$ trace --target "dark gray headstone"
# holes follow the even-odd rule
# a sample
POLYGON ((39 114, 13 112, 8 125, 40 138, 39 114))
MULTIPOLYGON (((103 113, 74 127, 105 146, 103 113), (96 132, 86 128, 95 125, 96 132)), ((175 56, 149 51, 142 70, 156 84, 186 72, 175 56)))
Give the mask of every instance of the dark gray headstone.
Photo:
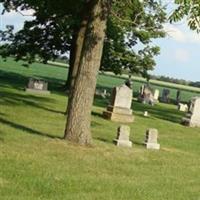
POLYGON ((161 101, 165 103, 169 103, 170 101, 170 90, 168 89, 163 89, 162 94, 161 101))
POLYGON ((34 78, 30 78, 29 80, 28 87, 26 89, 27 92, 33 92, 44 93, 49 94, 50 92, 48 90, 48 82, 43 80, 34 78))

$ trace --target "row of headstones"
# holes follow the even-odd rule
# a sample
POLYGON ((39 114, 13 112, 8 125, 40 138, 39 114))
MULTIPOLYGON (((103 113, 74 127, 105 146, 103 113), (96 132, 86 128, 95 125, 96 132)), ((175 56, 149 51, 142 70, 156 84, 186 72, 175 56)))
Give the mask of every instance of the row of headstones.
MULTIPOLYGON (((148 85, 142 85, 140 88, 138 99, 138 101, 149 104, 153 105, 160 100, 161 102, 168 103, 170 102, 170 90, 165 88, 163 89, 161 98, 159 98, 159 90, 157 89, 154 90, 153 88, 148 85)), ((179 90, 177 90, 176 99, 176 103, 179 104, 181 99, 181 91, 179 90)))
MULTIPOLYGON (((113 121, 128 123, 130 123, 134 121, 134 116, 132 115, 132 111, 131 107, 132 101, 133 96, 132 91, 125 83, 124 85, 117 87, 114 88, 112 92, 110 104, 108 105, 107 110, 103 112, 104 117, 112 120, 113 121)), ((185 118, 183 118, 182 123, 191 126, 200 126, 200 97, 193 97, 190 103, 189 109, 188 106, 183 104, 179 104, 180 108, 179 109, 184 111, 188 111, 185 118)))
MULTIPOLYGON (((117 137, 118 138, 114 139, 114 143, 118 146, 127 147, 132 147, 132 143, 129 139, 130 133, 130 127, 125 125, 122 125, 118 128, 117 137)), ((152 149, 159 150, 160 148, 160 144, 158 144, 158 130, 156 129, 148 129, 146 132, 145 139, 143 143, 146 147, 148 149, 152 149)))
MULTIPOLYGON (((146 85, 143 85, 140 89, 140 93, 138 99, 144 103, 148 103, 152 105, 154 105, 154 103, 158 101, 159 97, 159 91, 157 88, 154 92, 152 88, 146 85)), ((30 78, 29 81, 28 86, 26 89, 27 92, 37 92, 46 93, 50 93, 48 90, 48 82, 38 79, 30 78)), ((163 89, 162 98, 160 99, 164 102, 168 102, 169 101, 169 97, 170 91, 166 89, 163 89)), ((99 95, 104 98, 105 98, 111 95, 104 89, 103 91, 96 90, 96 95, 99 95)), ((185 104, 179 104, 178 108, 182 111, 186 111, 187 109, 187 105, 185 104)), ((178 89, 177 94, 177 102, 180 96, 180 92, 178 89)))
MULTIPOLYGON (((130 89, 126 84, 122 85, 122 86, 114 88, 112 93, 111 104, 107 107, 107 111, 104 112, 104 116, 113 120, 114 121, 133 122, 134 118, 132 114, 131 106, 132 102, 132 89, 130 89)), ((200 126, 200 98, 198 97, 193 97, 190 103, 190 107, 188 108, 187 104, 180 104, 179 102, 179 110, 184 111, 188 111, 185 118, 182 119, 182 123, 191 126, 200 126)), ((43 80, 35 79, 31 78, 30 80, 29 78, 28 88, 26 88, 26 91, 36 92, 40 92, 48 94, 50 93, 48 90, 48 82, 47 82, 43 80)), ((152 96, 152 91, 150 88, 146 87, 142 87, 141 92, 143 95, 146 94, 146 96, 151 97, 153 96, 153 99, 158 99, 159 95, 159 90, 155 90, 154 96, 153 94, 152 96)), ((163 93, 165 97, 169 94, 169 90, 163 89, 163 93)), ((180 95, 180 92, 177 92, 177 99, 180 95)), ((104 90, 104 95, 106 95, 106 93, 104 90)))

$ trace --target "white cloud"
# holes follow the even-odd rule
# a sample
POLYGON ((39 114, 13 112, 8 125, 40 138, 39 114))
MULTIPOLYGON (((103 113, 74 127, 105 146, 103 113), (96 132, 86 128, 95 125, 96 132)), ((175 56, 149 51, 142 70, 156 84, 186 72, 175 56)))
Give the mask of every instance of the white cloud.
MULTIPOLYGON (((32 20, 33 18, 34 10, 29 10, 25 11, 21 11, 20 10, 21 14, 17 12, 13 11, 9 12, 5 12, 5 14, 4 15, 0 15, 0 29, 3 30, 5 29, 6 25, 14 25, 15 29, 15 31, 17 31, 21 29, 23 27, 24 21, 28 20, 32 20)), ((1 13, 2 9, 1 11, 2 7, 0 10, 1 13)))
POLYGON ((181 25, 178 25, 166 24, 164 27, 165 30, 169 36, 170 37, 174 40, 181 43, 189 43, 191 44, 196 43, 200 43, 200 34, 198 34, 194 31, 192 31, 188 28, 186 24, 185 23, 181 25))
POLYGON ((181 63, 185 62, 184 63, 189 61, 190 59, 190 54, 188 50, 184 49, 176 49, 174 53, 174 59, 179 62, 183 62, 181 63))

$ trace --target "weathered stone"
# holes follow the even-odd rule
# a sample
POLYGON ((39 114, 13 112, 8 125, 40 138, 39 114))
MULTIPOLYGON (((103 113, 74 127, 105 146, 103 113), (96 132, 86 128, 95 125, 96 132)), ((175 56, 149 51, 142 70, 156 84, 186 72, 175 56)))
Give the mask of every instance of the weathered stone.
POLYGON ((132 100, 132 91, 128 86, 124 85, 122 85, 122 86, 114 88, 112 93, 110 106, 108 104, 107 110, 103 112, 104 117, 113 121, 129 123, 134 121, 134 117, 133 117, 131 108, 132 100))
POLYGON ((48 91, 48 82, 47 82, 43 80, 31 78, 29 80, 28 87, 26 88, 26 92, 31 92, 46 94, 50 94, 50 91, 48 91))
POLYGON ((128 147, 132 147, 132 143, 130 140, 129 142, 130 128, 129 126, 121 125, 118 129, 117 133, 117 137, 114 141, 114 142, 117 146, 128 147))
POLYGON ((188 105, 186 104, 179 103, 178 106, 178 110, 181 111, 185 112, 188 111, 188 105))
POLYGON ((187 125, 191 127, 200 127, 200 97, 193 97, 190 102, 190 104, 188 112, 186 115, 186 117, 182 119, 182 123, 185 125, 187 125))
POLYGON ((148 111, 144 111, 144 116, 147 117, 149 116, 148 111))
POLYGON ((158 135, 158 130, 156 129, 148 129, 146 132, 145 144, 147 149, 154 149, 159 150, 160 148, 160 144, 157 143, 158 135))
POLYGON ((170 90, 168 89, 163 89, 162 96, 160 100, 162 101, 160 102, 169 103, 170 101, 170 90))
POLYGON ((177 105, 180 103, 181 99, 181 92, 182 91, 178 90, 177 89, 176 100, 177 105))
POLYGON ((147 104, 154 105, 155 101, 153 93, 153 90, 150 86, 146 85, 142 85, 140 89, 140 93, 138 99, 138 101, 143 102, 141 103, 147 104))
POLYGON ((153 96, 155 101, 158 101, 159 97, 159 90, 157 88, 154 92, 154 95, 153 96))

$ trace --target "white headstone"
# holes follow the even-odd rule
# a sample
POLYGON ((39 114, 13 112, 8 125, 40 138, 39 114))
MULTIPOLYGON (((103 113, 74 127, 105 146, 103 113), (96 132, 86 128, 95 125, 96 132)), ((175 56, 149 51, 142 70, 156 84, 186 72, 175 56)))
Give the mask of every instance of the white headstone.
POLYGON ((112 120, 113 121, 128 123, 132 122, 134 121, 134 117, 133 117, 131 108, 132 100, 132 89, 131 89, 127 86, 125 84, 119 87, 115 87, 112 92, 111 100, 110 105, 108 105, 107 109, 108 110, 103 112, 104 117, 105 117, 112 120))
POLYGON ((132 143, 133 142, 129 141, 130 129, 130 127, 125 125, 122 125, 118 128, 117 137, 114 141, 115 142, 117 146, 128 147, 132 147, 132 143))
POLYGON ((200 127, 200 97, 193 97, 191 100, 191 101, 188 113, 186 114, 186 118, 183 118, 182 120, 183 124, 188 125, 192 127, 200 127))
POLYGON ((114 88, 113 95, 113 100, 112 105, 115 107, 121 107, 130 109, 131 108, 132 100, 132 91, 129 87, 124 84, 125 85, 123 85, 119 87, 114 88))
POLYGON ((178 110, 181 111, 185 112, 188 111, 188 105, 186 104, 179 103, 178 106, 178 110))
POLYGON ((157 143, 158 135, 158 130, 156 129, 148 129, 146 132, 145 144, 147 149, 154 149, 159 150, 160 148, 160 144, 157 143))
POLYGON ((159 99, 159 90, 157 88, 154 92, 154 99, 157 100, 159 99))
POLYGON ((147 117, 148 117, 148 111, 144 111, 144 116, 147 117))
POLYGON ((43 83, 39 82, 34 82, 34 89, 42 90, 43 88, 43 83))

